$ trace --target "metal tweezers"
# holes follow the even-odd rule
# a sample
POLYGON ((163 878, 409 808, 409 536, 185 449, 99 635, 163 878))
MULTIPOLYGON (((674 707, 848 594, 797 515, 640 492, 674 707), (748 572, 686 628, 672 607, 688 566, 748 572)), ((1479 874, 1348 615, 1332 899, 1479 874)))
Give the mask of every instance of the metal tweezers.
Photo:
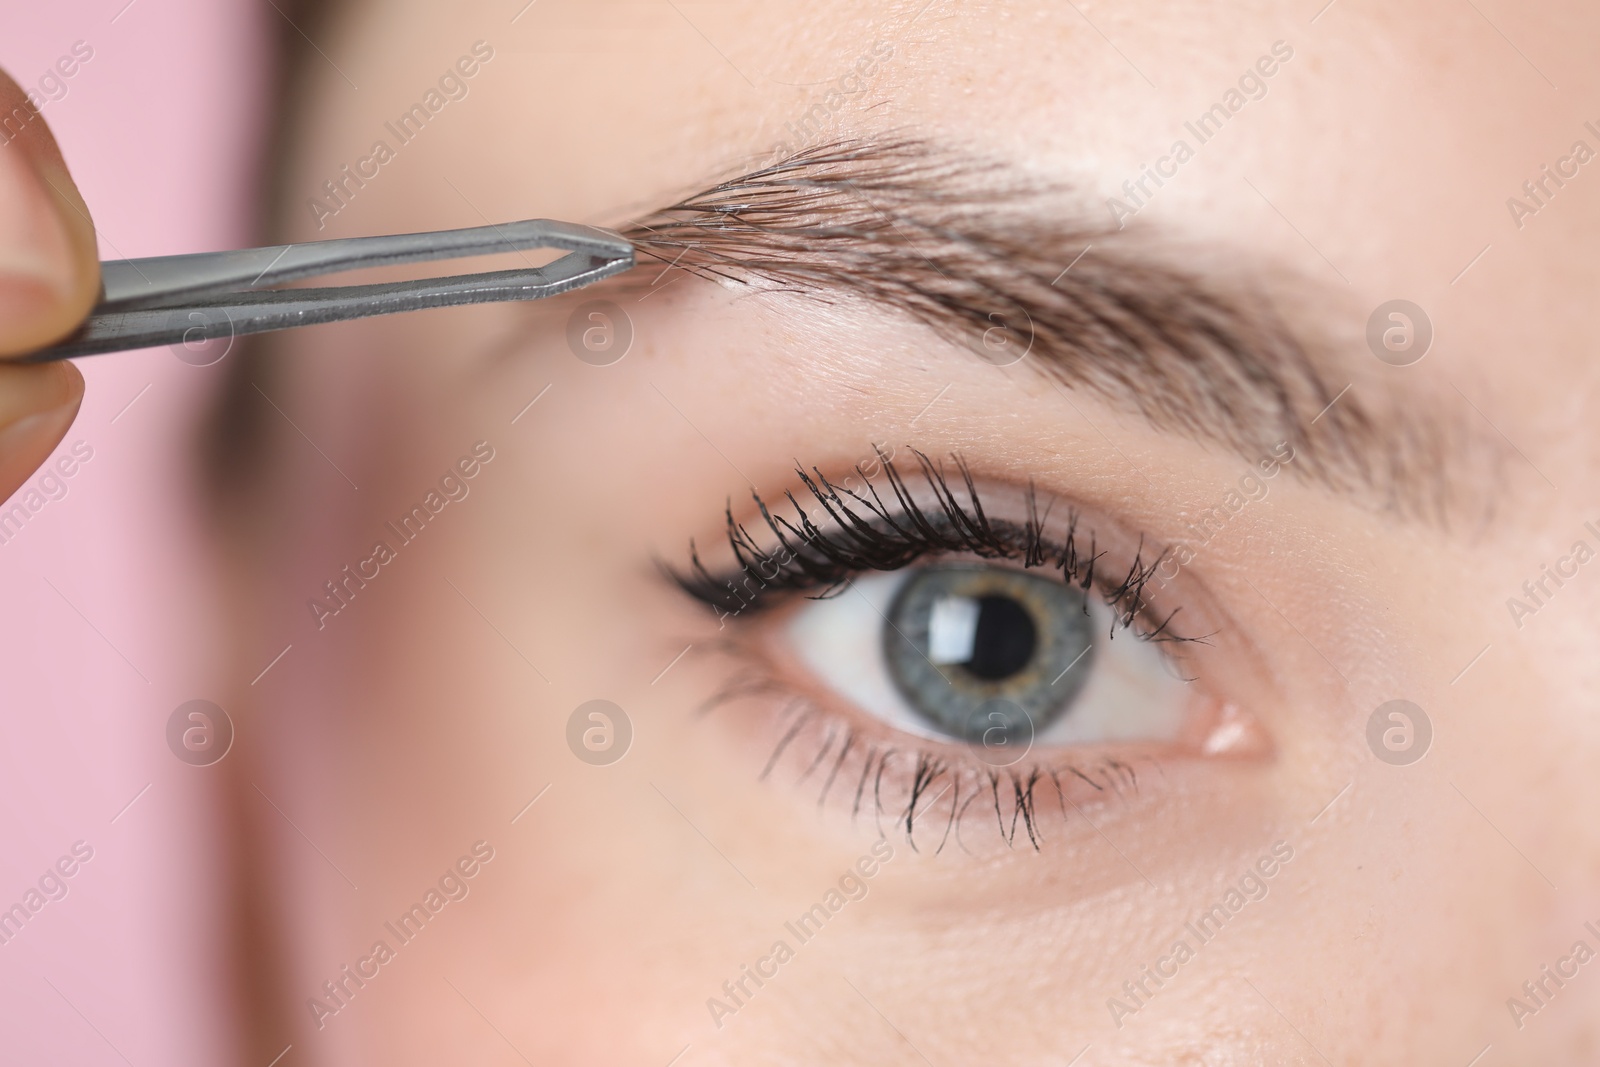
POLYGON ((191 346, 214 339, 428 308, 490 302, 538 299, 578 289, 633 267, 634 246, 613 231, 543 219, 454 230, 322 241, 263 248, 102 262, 102 297, 78 331, 60 343, 24 356, 23 362, 41 362, 100 353, 182 343, 191 346), (295 280, 344 271, 397 264, 537 249, 565 249, 569 253, 543 266, 378 284, 317 288, 273 288, 295 280))

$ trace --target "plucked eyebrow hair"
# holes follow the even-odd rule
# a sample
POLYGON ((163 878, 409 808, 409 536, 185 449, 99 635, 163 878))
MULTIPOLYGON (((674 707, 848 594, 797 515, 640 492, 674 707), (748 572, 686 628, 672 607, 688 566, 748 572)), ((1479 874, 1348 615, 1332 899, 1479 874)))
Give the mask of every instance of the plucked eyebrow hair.
POLYGON ((1252 467, 1286 442, 1294 448, 1293 476, 1409 518, 1446 523, 1454 508, 1452 459, 1498 455, 1484 437, 1411 396, 1403 411, 1391 396, 1369 406, 1328 343, 1319 350, 1292 334, 1259 293, 1232 294, 1149 253, 1118 251, 1116 232, 1063 218, 1048 189, 1015 180, 1004 165, 951 156, 915 139, 883 142, 836 142, 802 151, 697 192, 624 228, 642 258, 702 276, 831 300, 852 296, 900 311, 952 343, 970 348, 999 322, 1015 342, 1032 344, 1024 361, 1063 386, 1090 391, 1115 408, 1136 413, 1156 429, 1230 450, 1252 467))

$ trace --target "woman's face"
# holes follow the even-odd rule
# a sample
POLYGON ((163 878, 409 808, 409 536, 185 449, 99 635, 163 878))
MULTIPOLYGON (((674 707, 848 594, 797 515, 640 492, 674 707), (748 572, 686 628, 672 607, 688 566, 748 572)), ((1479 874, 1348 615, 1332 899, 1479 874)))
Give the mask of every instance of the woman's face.
POLYGON ((1590 303, 1600 222, 1600 124, 1586 7, 1521 18, 1506 4, 1318 5, 684 3, 368 4, 316 41, 286 185, 287 240, 424 230, 542 217, 616 227, 799 152, 801 161, 714 198, 764 211, 677 213, 631 277, 535 304, 454 309, 300 332, 251 372, 270 472, 240 518, 236 753, 259 1050, 315 1063, 1592 1063, 1600 1052, 1600 795, 1592 638, 1600 604, 1590 303), (719 254, 737 262, 729 280, 701 276, 719 254))

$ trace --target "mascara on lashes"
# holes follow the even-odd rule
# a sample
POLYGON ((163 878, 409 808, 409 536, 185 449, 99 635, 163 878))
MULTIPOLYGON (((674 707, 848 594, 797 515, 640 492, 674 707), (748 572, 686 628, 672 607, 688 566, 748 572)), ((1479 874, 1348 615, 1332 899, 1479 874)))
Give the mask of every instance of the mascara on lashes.
POLYGON ((774 546, 764 549, 732 512, 731 502, 725 512, 725 533, 736 565, 728 572, 715 575, 704 563, 691 539, 687 572, 663 563, 662 570, 680 589, 717 612, 720 620, 761 611, 778 602, 773 593, 800 593, 819 599, 838 595, 855 575, 870 571, 896 571, 936 554, 967 553, 983 559, 1013 560, 1026 568, 1050 566, 1064 581, 1086 591, 1098 588, 1113 613, 1112 631, 1132 627, 1141 639, 1176 642, 1202 640, 1177 633, 1171 625, 1182 608, 1150 620, 1146 588, 1166 558, 1164 551, 1145 564, 1142 543, 1121 579, 1107 579, 1098 565, 1102 557, 1092 534, 1087 552, 1082 551, 1076 512, 1069 513, 1066 532, 1057 539, 1046 537, 1047 505, 1042 514, 1032 485, 1025 494, 1025 520, 992 519, 985 513, 971 469, 959 455, 952 457, 960 476, 964 504, 939 464, 913 448, 919 471, 937 503, 931 510, 918 501, 894 460, 879 450, 879 461, 895 503, 889 504, 860 466, 856 468, 866 492, 830 481, 820 470, 797 468, 795 473, 831 528, 824 530, 791 491, 784 492, 796 518, 773 513, 758 493, 751 494, 774 546))

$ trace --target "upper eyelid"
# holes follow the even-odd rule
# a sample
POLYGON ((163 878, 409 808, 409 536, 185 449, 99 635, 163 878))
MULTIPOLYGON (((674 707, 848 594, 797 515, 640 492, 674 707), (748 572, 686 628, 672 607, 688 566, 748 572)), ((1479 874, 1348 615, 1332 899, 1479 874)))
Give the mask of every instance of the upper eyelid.
POLYGON ((1391 417, 1402 397, 1370 403, 1373 389, 1345 393, 1355 373, 1328 354, 1332 341, 1304 346, 1255 295, 1243 300, 1152 256, 1118 253, 1116 232, 1062 217, 1052 204, 1063 190, 1022 183, 1002 165, 955 154, 925 142, 904 139, 886 142, 845 140, 808 149, 690 196, 624 229, 642 255, 703 276, 774 283, 787 291, 854 293, 906 313, 952 340, 965 341, 994 326, 993 315, 1027 318, 1035 366, 1182 437, 1218 442, 1251 462, 1275 441, 1288 440, 1306 459, 1293 475, 1405 515, 1442 523, 1458 508, 1451 489, 1495 484, 1499 479, 1458 476, 1467 462, 1499 468, 1508 450, 1460 412, 1426 402, 1406 406, 1406 418, 1391 417), (1088 243, 1097 250, 1069 273, 1060 266, 1079 257, 1088 243))

